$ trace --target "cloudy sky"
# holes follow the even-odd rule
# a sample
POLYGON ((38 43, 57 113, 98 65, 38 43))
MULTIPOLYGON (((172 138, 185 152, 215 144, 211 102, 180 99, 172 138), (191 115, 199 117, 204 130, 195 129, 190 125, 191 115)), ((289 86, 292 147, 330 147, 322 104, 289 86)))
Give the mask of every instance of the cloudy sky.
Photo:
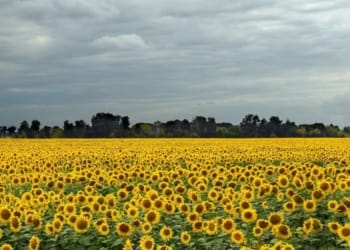
POLYGON ((43 124, 62 126, 64 120, 74 121, 80 119, 90 122, 91 116, 97 112, 108 112, 129 116, 132 122, 192 118, 196 115, 213 116, 218 120, 238 124, 246 113, 254 113, 267 118, 274 115, 300 123, 324 122, 350 126, 350 1, 346 0, 250 0, 207 0, 129 0, 125 1, 107 0, 0 0, 0 125, 18 125, 23 120, 39 119, 43 124))

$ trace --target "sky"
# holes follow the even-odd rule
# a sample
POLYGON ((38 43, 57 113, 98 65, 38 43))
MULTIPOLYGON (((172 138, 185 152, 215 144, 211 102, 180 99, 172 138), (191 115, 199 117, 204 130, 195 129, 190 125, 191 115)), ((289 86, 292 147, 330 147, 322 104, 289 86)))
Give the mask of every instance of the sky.
POLYGON ((319 122, 350 126, 350 1, 346 0, 248 0, 179 0, 175 1, 161 0, 59 0, 0 0, 0 125, 19 125, 21 121, 37 119, 44 125, 63 125, 64 120, 74 121, 82 119, 89 123, 92 115, 98 112, 106 112, 129 116, 132 124, 141 121, 150 122, 177 119, 191 119, 198 115, 215 117, 218 122, 224 121, 238 124, 246 114, 252 113, 267 118, 276 114, 283 120, 290 119, 298 124, 319 122))

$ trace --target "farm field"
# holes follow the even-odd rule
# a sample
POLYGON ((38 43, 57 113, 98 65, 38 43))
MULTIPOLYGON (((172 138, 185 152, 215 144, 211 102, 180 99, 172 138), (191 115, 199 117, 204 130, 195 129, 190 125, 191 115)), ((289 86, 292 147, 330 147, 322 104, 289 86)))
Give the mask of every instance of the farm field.
POLYGON ((56 139, 45 140, 1 139, 0 147, 0 250, 19 249, 83 249, 96 250, 119 249, 175 249, 264 249, 350 249, 350 139, 56 139))

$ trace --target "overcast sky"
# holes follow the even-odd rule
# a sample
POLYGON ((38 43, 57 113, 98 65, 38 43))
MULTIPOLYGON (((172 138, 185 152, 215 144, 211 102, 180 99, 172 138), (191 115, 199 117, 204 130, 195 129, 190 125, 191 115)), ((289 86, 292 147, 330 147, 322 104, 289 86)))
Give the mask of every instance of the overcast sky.
POLYGON ((98 111, 130 116, 131 122, 179 119, 192 119, 195 115, 213 116, 219 121, 239 123, 245 114, 253 113, 266 118, 277 114, 282 120, 289 119, 299 124, 316 122, 333 123, 343 126, 350 124, 350 0, 248 0, 179 0, 175 1, 155 0, 62 0, 58 1, 40 0, 0 0, 0 125, 17 125, 24 120, 39 119, 43 125, 63 125, 64 120, 74 121, 80 119, 90 122, 90 117, 98 111))

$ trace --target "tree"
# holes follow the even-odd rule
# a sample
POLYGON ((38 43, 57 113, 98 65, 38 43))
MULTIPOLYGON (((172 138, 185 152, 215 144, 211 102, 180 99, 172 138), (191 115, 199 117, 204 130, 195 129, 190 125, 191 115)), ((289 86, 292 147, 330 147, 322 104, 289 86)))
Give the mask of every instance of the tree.
POLYGON ((31 135, 31 130, 30 130, 28 122, 25 120, 21 122, 19 127, 18 129, 18 133, 20 137, 30 137, 31 135))
POLYGON ((344 126, 343 132, 347 134, 349 137, 350 135, 350 126, 346 126, 345 128, 344 126))
POLYGON ((268 131, 270 136, 280 136, 281 134, 280 129, 281 123, 282 125, 282 120, 277 116, 271 116, 267 125, 268 131))
POLYGON ((204 137, 206 133, 206 118, 203 116, 196 116, 192 121, 192 131, 200 137, 204 137))
POLYGON ((206 136, 211 137, 217 136, 216 135, 216 123, 215 118, 211 117, 209 117, 208 119, 207 117, 206 130, 206 136))
POLYGON ((40 125, 41 125, 40 121, 36 120, 32 120, 31 126, 31 130, 35 132, 38 132, 40 129, 40 125))
POLYGON ((81 120, 77 120, 76 122, 75 120, 74 136, 77 137, 84 137, 85 135, 85 131, 87 126, 85 122, 86 121, 81 120))
POLYGON ((51 127, 47 126, 44 126, 39 132, 39 137, 44 138, 50 138, 51 136, 51 127))
POLYGON ((240 125, 242 136, 247 137, 256 137, 258 133, 258 127, 260 119, 258 115, 251 114, 247 114, 243 119, 240 124, 240 125))
POLYGON ((332 124, 331 124, 327 126, 326 127, 326 135, 330 137, 339 137, 344 136, 342 132, 339 127, 332 124))
POLYGON ((57 126, 54 126, 51 131, 51 138, 62 138, 64 136, 64 132, 63 129, 57 126))
POLYGON ((8 126, 1 126, 0 129, 0 134, 1 136, 5 136, 6 135, 7 127, 8 126))
POLYGON ((91 119, 92 126, 91 129, 92 136, 97 137, 111 137, 115 136, 118 132, 120 124, 119 125, 120 116, 116 116, 110 113, 105 113, 99 112, 101 113, 96 113, 91 119))
POLYGON ((74 135, 74 125, 67 120, 65 120, 64 123, 63 130, 64 128, 63 133, 66 138, 67 137, 73 137, 74 135))
POLYGON ((159 121, 155 121, 153 125, 154 133, 156 137, 158 137, 163 136, 164 132, 162 128, 162 123, 159 121))
POLYGON ((10 136, 11 136, 15 133, 16 129, 16 127, 15 126, 11 126, 7 128, 7 130, 10 136))
POLYGON ((121 126, 124 131, 127 131, 129 129, 130 123, 129 116, 123 116, 121 119, 121 126))

